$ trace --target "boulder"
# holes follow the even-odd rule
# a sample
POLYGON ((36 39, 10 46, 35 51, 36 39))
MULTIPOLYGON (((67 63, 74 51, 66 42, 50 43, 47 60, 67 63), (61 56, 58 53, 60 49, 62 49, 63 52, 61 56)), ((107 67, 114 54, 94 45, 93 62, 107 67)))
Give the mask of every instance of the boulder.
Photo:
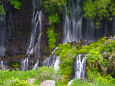
POLYGON ((39 85, 42 86, 55 86, 55 81, 53 80, 47 80, 43 82, 39 85))
POLYGON ((26 81, 30 83, 28 84, 34 84, 32 83, 36 80, 33 78, 31 79, 27 79, 26 81))

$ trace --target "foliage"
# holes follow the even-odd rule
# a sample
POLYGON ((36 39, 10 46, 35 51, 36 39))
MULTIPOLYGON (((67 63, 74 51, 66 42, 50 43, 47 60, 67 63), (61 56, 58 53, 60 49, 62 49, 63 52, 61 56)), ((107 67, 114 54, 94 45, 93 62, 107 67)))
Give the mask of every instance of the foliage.
POLYGON ((78 53, 85 54, 89 52, 89 46, 82 46, 80 50, 79 49, 78 53))
POLYGON ((66 44, 62 45, 64 44, 59 44, 58 49, 56 51, 56 55, 59 56, 61 54, 62 50, 69 49, 71 48, 71 45, 72 44, 68 43, 66 44))
POLYGON ((74 79, 71 85, 72 86, 93 86, 93 84, 88 82, 89 81, 82 81, 78 79, 74 79))
POLYGON ((14 8, 18 9, 16 10, 20 9, 21 4, 22 3, 17 0, 7 0, 11 3, 10 4, 14 6, 14 8))
POLYGON ((49 39, 48 40, 48 44, 51 52, 56 46, 56 37, 59 35, 55 33, 54 30, 54 26, 50 27, 52 28, 46 28, 48 29, 47 34, 49 39))
POLYGON ((113 79, 110 75, 103 76, 99 73, 95 71, 88 70, 87 73, 88 78, 89 80, 93 80, 93 84, 96 86, 114 86, 115 85, 114 81, 114 77, 113 79))
POLYGON ((13 80, 9 80, 6 85, 7 86, 30 86, 28 82, 24 80, 15 79, 13 80))
MULTIPOLYGON (((21 2, 17 0, 6 0, 10 2, 10 4, 14 6, 14 9, 15 7, 18 11, 19 10, 21 6, 21 2)), ((0 5, 0 14, 6 14, 5 10, 3 6, 4 5, 0 5)), ((1 0, 0 3, 1 4, 2 4, 1 0)))
POLYGON ((115 11, 114 7, 115 5, 113 0, 86 0, 84 4, 83 9, 85 13, 84 16, 85 18, 89 18, 95 20, 97 25, 99 24, 99 22, 104 18, 102 17, 106 17, 112 19, 112 18, 114 15, 115 11))
POLYGON ((42 3, 45 5, 43 5, 45 9, 46 12, 50 15, 54 14, 59 12, 63 5, 64 6, 66 4, 66 0, 46 0, 42 3))
POLYGON ((60 18, 59 14, 61 10, 62 12, 62 7, 66 4, 66 0, 44 0, 43 3, 44 8, 46 13, 48 13, 49 22, 53 24, 56 23, 54 24, 59 24, 60 22, 60 18))
POLYGON ((86 80, 82 80, 82 81, 78 79, 74 79, 74 80, 71 85, 72 86, 114 86, 115 84, 113 81, 115 80, 110 76, 108 75, 106 78, 101 76, 99 73, 98 75, 96 74, 92 77, 96 79, 95 80, 94 82, 89 82, 86 80))
POLYGON ((68 49, 67 48, 63 49, 61 53, 60 54, 59 60, 60 58, 60 65, 59 63, 61 73, 66 77, 64 78, 68 78, 66 79, 70 78, 73 71, 73 66, 72 66, 75 58, 77 54, 77 50, 75 47, 68 49), (65 72, 65 70, 66 70, 66 71, 65 72))
POLYGON ((40 83, 46 80, 52 80, 59 81, 63 80, 63 76, 62 78, 61 75, 55 71, 52 67, 44 66, 40 67, 39 67, 37 71, 37 73, 36 80, 40 82, 38 83, 40 83))
MULTIPOLYGON (((10 82, 13 78, 13 80, 18 79, 19 80, 24 80, 35 77, 37 75, 34 70, 26 71, 19 71, 15 70, 11 71, 7 70, 0 70, 0 86, 7 86, 9 85, 5 85, 9 82, 10 84, 9 80, 10 82)), ((22 82, 24 81, 20 81, 22 82)))
POLYGON ((110 52, 115 51, 115 40, 109 40, 107 41, 106 41, 103 48, 105 52, 107 52, 110 56, 111 54, 112 53, 110 52))
POLYGON ((0 5, 0 14, 6 14, 6 13, 2 5, 0 5))
POLYGON ((19 63, 17 62, 10 62, 9 65, 14 68, 19 68, 19 63))
POLYGON ((93 61, 93 63, 97 61, 102 58, 102 55, 97 51, 91 51, 86 55, 88 63, 92 63, 93 61))
POLYGON ((58 14, 56 14, 54 15, 48 16, 49 20, 49 22, 55 24, 59 24, 60 23, 60 19, 58 14))

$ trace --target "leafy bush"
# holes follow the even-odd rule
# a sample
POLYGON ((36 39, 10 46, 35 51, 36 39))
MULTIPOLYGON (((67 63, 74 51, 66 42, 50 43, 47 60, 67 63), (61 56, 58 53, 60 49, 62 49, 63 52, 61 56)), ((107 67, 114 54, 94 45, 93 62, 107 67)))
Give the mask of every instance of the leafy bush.
POLYGON ((114 15, 114 9, 113 5, 110 5, 115 2, 112 0, 92 0, 94 1, 90 0, 86 0, 84 4, 84 5, 83 9, 85 13, 84 16, 85 17, 92 19, 95 21, 96 21, 96 25, 100 24, 98 23, 104 18, 102 17, 112 18, 114 15), (111 13, 112 11, 112 15, 111 17, 111 13))
POLYGON ((46 0, 42 3, 45 5, 43 5, 45 9, 46 12, 50 15, 57 13, 60 13, 58 12, 62 9, 62 5, 63 7, 66 3, 66 0, 46 0))
POLYGON ((55 71, 52 67, 44 66, 40 67, 39 67, 37 71, 37 73, 36 80, 40 82, 38 83, 40 83, 46 80, 52 80, 59 81, 63 80, 63 76, 62 78, 61 75, 55 71))
MULTIPOLYGON (((95 86, 114 86, 115 85, 114 81, 115 81, 114 77, 113 79, 110 75, 103 76, 99 73, 95 71, 88 70, 87 73, 88 79, 93 81, 89 81, 94 83, 92 84, 95 86)), ((91 86, 92 86, 92 85, 91 84, 91 86)))
POLYGON ((14 68, 19 68, 19 63, 17 62, 10 62, 9 65, 14 68))
POLYGON ((48 16, 49 20, 49 22, 55 24, 53 23, 58 24, 60 23, 60 18, 58 14, 56 14, 54 15, 48 16))
POLYGON ((69 43, 66 44, 62 45, 64 44, 59 44, 58 49, 56 51, 56 55, 59 56, 61 54, 62 50, 66 49, 70 49, 71 48, 71 44, 69 43))
POLYGON ((91 51, 86 55, 88 63, 93 63, 97 61, 102 58, 102 55, 97 51, 91 51))
POLYGON ((6 14, 6 13, 2 5, 0 5, 0 14, 6 14))
POLYGON ((111 55, 111 52, 114 51, 115 51, 115 40, 109 40, 105 42, 103 49, 105 51, 110 55, 111 55))
POLYGON ((48 44, 51 52, 56 46, 56 38, 58 35, 59 34, 55 34, 54 31, 54 26, 50 27, 52 28, 46 28, 49 30, 47 32, 48 36, 49 40, 48 38, 48 44))
POLYGON ((35 71, 35 70, 24 71, 20 71, 14 70, 15 71, 4 70, 0 70, 0 85, 3 86, 8 86, 6 84, 10 81, 8 80, 15 79, 24 80, 32 78, 36 76, 37 75, 35 71))
POLYGON ((89 51, 89 46, 82 46, 80 50, 77 52, 83 54, 87 54, 89 51))
POLYGON ((16 0, 7 0, 15 7, 13 8, 20 9, 21 3, 20 1, 16 0))
POLYGON ((28 82, 24 80, 15 79, 13 80, 9 80, 6 85, 7 86, 30 86, 28 82))
POLYGON ((59 63, 61 73, 66 77, 64 78, 70 78, 71 75, 73 71, 73 63, 77 54, 77 49, 74 47, 70 49, 64 48, 66 49, 62 50, 62 52, 60 54, 60 58, 59 56, 60 60, 60 65, 59 63))

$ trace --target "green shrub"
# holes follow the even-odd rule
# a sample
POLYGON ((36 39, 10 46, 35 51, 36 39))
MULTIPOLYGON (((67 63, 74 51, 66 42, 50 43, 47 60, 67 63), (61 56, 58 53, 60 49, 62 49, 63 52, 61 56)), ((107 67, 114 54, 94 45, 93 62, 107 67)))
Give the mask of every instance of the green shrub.
POLYGON ((62 50, 66 49, 70 49, 71 48, 71 44, 69 43, 66 44, 62 45, 64 44, 59 44, 58 49, 56 51, 56 55, 59 56, 62 51, 62 50))
POLYGON ((43 5, 46 12, 50 15, 57 13, 59 13, 59 12, 62 8, 62 7, 66 5, 66 0, 45 0, 44 2, 43 0, 43 5))
POLYGON ((92 0, 94 1, 90 0, 85 0, 85 2, 83 6, 83 9, 85 13, 84 12, 84 17, 94 20, 96 23, 96 25, 99 25, 100 22, 104 17, 109 18, 113 18, 114 14, 114 8, 113 5, 110 5, 115 2, 112 0, 92 0), (113 14, 111 14, 111 10, 112 12, 113 14))
POLYGON ((59 74, 59 72, 57 72, 51 67, 45 66, 41 66, 43 67, 39 67, 37 71, 37 73, 36 80, 40 82, 38 83, 40 83, 46 80, 51 80, 60 81, 64 78, 60 76, 62 75, 59 74))
POLYGON ((111 52, 114 51, 115 51, 115 40, 109 40, 105 42, 103 49, 105 51, 110 55, 111 55, 111 52))
POLYGON ((8 86, 4 84, 9 83, 7 82, 11 79, 15 79, 24 80, 32 78, 36 76, 37 75, 35 71, 35 70, 22 71, 14 70, 13 71, 7 70, 0 70, 0 86, 8 86))
POLYGON ((58 14, 57 13, 54 15, 48 16, 49 20, 50 23, 55 24, 59 24, 60 22, 60 18, 58 14))
POLYGON ((87 59, 88 64, 89 63, 93 63, 97 61, 102 58, 102 55, 97 51, 92 51, 94 50, 91 51, 86 55, 87 59))
POLYGON ((80 50, 77 52, 83 54, 87 54, 89 51, 89 46, 82 46, 80 50))
POLYGON ((30 86, 28 82, 24 80, 15 79, 13 80, 9 80, 6 85, 7 86, 30 86))
POLYGON ((46 28, 48 29, 47 33, 49 40, 48 38, 48 43, 50 51, 52 51, 56 46, 56 39, 58 35, 58 33, 57 35, 54 31, 54 26, 50 27, 52 28, 46 28))
POLYGON ((17 62, 10 62, 9 65, 14 68, 19 68, 19 63, 17 62))
POLYGON ((64 78, 70 78, 71 75, 73 71, 73 63, 77 54, 77 49, 74 47, 70 49, 64 48, 66 49, 62 50, 62 52, 60 54, 59 60, 60 58, 60 65, 59 63, 61 73, 66 77, 64 78))
POLYGON ((20 9, 21 5, 21 2, 17 0, 7 0, 15 7, 13 8, 20 9))
POLYGON ((101 74, 96 71, 94 71, 88 70, 87 72, 88 80, 89 78, 90 82, 93 82, 93 85, 96 86, 114 86, 115 85, 114 80, 115 82, 115 79, 113 78, 109 75, 102 76, 101 74))
POLYGON ((6 13, 2 5, 0 5, 0 16, 2 14, 6 14, 6 13))

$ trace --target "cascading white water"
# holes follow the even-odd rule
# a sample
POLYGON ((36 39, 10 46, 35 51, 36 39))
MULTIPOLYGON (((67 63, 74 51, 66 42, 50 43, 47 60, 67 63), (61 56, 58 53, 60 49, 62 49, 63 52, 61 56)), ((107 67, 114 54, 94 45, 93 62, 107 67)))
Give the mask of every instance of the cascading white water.
POLYGON ((60 63, 59 59, 59 55, 58 57, 57 55, 56 60, 54 64, 54 70, 58 70, 59 68, 59 61, 60 63))
MULTIPOLYGON (((85 79, 86 77, 86 55, 78 54, 75 61, 75 67, 74 65, 75 73, 75 78, 80 79, 85 79)), ((74 80, 70 80, 68 83, 68 86, 72 86, 71 85, 74 80)))
POLYGON ((38 21, 39 19, 39 34, 38 39, 35 46, 35 57, 39 57, 40 59, 40 45, 41 41, 42 29, 42 19, 43 15, 41 10, 39 13, 38 21))
MULTIPOLYGON (((28 61, 28 63, 26 64, 23 62, 27 62, 25 60, 26 60, 30 58, 30 55, 33 54, 34 54, 35 59, 36 58, 40 58, 41 54, 40 56, 40 46, 41 42, 42 30, 42 16, 43 18, 42 10, 38 10, 40 7, 40 0, 34 0, 32 1, 33 5, 33 12, 32 25, 31 30, 32 28, 32 33, 31 34, 29 46, 27 50, 27 55, 28 55, 26 59, 21 62, 23 63, 21 64, 25 64, 26 66, 24 66, 22 67, 27 67, 28 64, 29 66, 29 62, 30 64, 29 60, 28 61), (37 37, 37 41, 36 39, 37 37)), ((39 61, 37 61, 37 62, 34 66, 35 70, 36 69, 39 61)), ((25 69, 27 68, 23 68, 21 69, 25 69)))
POLYGON ((75 77, 79 79, 85 79, 86 77, 85 78, 86 68, 86 55, 82 56, 82 54, 78 54, 76 58, 75 65, 76 63, 75 71, 76 69, 75 73, 75 77))
POLYGON ((109 25, 109 21, 108 19, 104 19, 101 21, 100 22, 99 26, 97 27, 95 27, 95 22, 94 24, 93 20, 87 19, 86 20, 83 16, 82 6, 83 7, 84 0, 68 0, 70 1, 69 4, 71 7, 72 8, 71 11, 66 8, 65 11, 64 23, 63 38, 63 43, 72 42, 72 41, 79 42, 81 41, 79 40, 90 41, 88 42, 93 41, 99 38, 107 35, 108 33, 109 35, 109 31, 113 33, 114 34, 115 34, 115 30, 114 26, 115 22, 114 23, 115 19, 115 16, 113 19, 113 28, 108 26, 111 26, 109 25), (112 29, 109 29, 110 28, 112 29))
MULTIPOLYGON (((69 16, 66 14, 65 18, 64 31, 64 38, 63 43, 65 43, 75 41, 80 41, 81 36, 83 36, 81 34, 82 30, 81 32, 82 28, 82 20, 81 9, 80 2, 81 4, 80 0, 77 0, 76 3, 76 5, 72 0, 72 10, 69 16)), ((67 13, 67 8, 66 11, 67 13)))
POLYGON ((3 70, 4 68, 4 62, 2 61, 0 61, 0 66, 3 70))
POLYGON ((30 40, 30 44, 27 50, 27 54, 33 54, 35 52, 36 55, 37 53, 40 54, 40 44, 42 32, 42 11, 36 11, 38 12, 33 12, 32 25, 32 31, 30 40), (36 36, 37 34, 37 30, 39 30, 39 32, 38 41, 35 43, 36 36), (39 24, 39 29, 38 27, 39 24))
POLYGON ((39 62, 38 59, 36 63, 33 68, 33 69, 37 70, 39 62))
POLYGON ((6 30, 6 26, 5 15, 0 15, 0 56, 4 56, 5 50, 6 52, 5 44, 5 40, 6 30))
POLYGON ((29 66, 28 62, 29 62, 28 58, 25 58, 25 59, 21 61, 21 70, 27 70, 28 68, 28 64, 29 66))
POLYGON ((54 55, 52 55, 48 57, 43 61, 43 66, 53 66, 56 60, 56 56, 54 55))
POLYGON ((68 83, 68 86, 72 86, 71 85, 74 80, 70 80, 68 83))

